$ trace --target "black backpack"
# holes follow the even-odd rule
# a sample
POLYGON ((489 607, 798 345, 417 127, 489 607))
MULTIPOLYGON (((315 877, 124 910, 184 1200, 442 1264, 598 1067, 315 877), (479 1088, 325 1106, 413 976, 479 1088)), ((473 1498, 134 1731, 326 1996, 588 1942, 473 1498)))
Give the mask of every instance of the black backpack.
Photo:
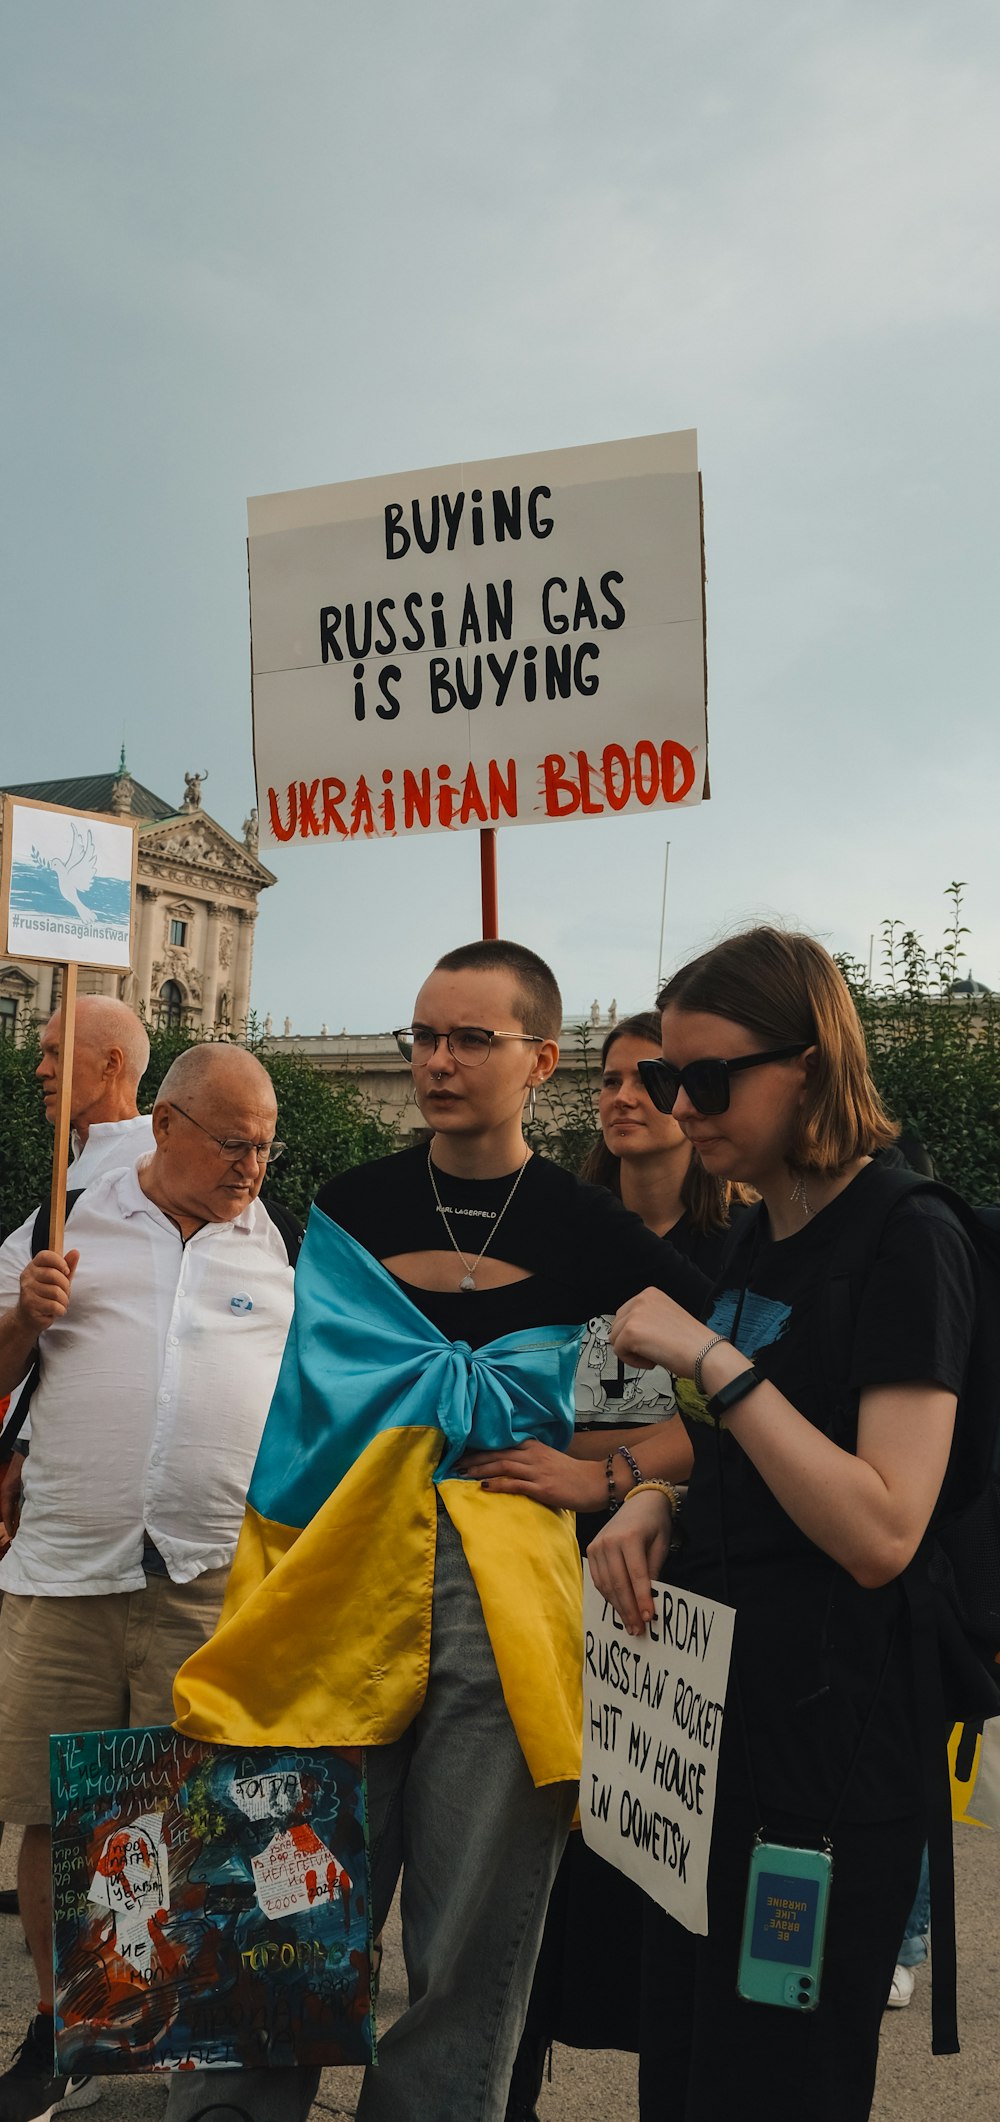
POLYGON ((888 1220, 904 1199, 922 1192, 942 1202, 961 1229, 974 1256, 978 1285, 976 1322, 946 1477, 932 1523, 901 1581, 909 1620, 924 1795, 927 1812, 934 1947, 932 2035, 935 2054, 958 2053, 952 1819, 946 1740, 949 1727, 960 1726, 956 1770, 961 1778, 971 1773, 976 1741, 985 1720, 1000 1713, 1000 1210, 974 1210, 954 1191, 909 1169, 876 1159, 865 1180, 866 1217, 862 1226, 846 1226, 833 1253, 823 1317, 826 1377, 840 1408, 850 1399, 847 1372, 860 1293, 875 1261, 888 1220))
MULTIPOLYGON (((40 1375, 39 1354, 37 1348, 19 1390, 19 1398, 0 1439, 0 1465, 11 1459, 26 1420, 31 1399, 40 1375)), ((303 1227, 290 1211, 260 1195, 259 1199, 283 1240, 289 1264, 294 1271, 304 1236, 303 1227)), ((32 1228, 30 1250, 32 1259, 48 1248, 51 1212, 51 1202, 44 1202, 38 1209, 32 1228)), ((65 1213, 67 1220, 85 1189, 81 1187, 67 1191, 65 1213)))

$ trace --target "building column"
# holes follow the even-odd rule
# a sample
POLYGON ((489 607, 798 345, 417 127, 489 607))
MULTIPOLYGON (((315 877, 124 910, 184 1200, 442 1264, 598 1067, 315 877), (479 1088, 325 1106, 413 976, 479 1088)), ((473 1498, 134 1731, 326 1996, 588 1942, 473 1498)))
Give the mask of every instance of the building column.
POLYGON ((217 1001, 219 987, 219 945, 222 920, 228 910, 222 902, 209 902, 207 908, 208 920, 205 952, 202 968, 202 1029, 210 1034, 215 1030, 217 1001))
POLYGON ((157 913, 157 894, 152 886, 141 882, 137 884, 136 909, 137 936, 134 952, 134 968, 136 983, 135 1008, 148 1024, 154 1020, 154 999, 152 995, 152 968, 155 946, 155 925, 157 913))
POLYGON ((245 1040, 250 1007, 254 925, 257 917, 255 908, 237 908, 238 931, 233 971, 232 1014, 232 1030, 235 1040, 245 1040))

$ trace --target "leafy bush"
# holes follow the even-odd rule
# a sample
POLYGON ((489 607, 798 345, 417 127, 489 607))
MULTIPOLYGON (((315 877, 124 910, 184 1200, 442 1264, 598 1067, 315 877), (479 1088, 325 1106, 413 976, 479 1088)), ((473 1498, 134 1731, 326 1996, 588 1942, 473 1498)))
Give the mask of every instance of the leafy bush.
POLYGON ((590 1025, 583 1024, 575 1050, 581 1056, 581 1066, 551 1079, 545 1090, 545 1114, 526 1122, 525 1132, 532 1148, 573 1172, 577 1172, 597 1138, 596 1097, 600 1082, 599 1044, 596 1051, 590 1025))
POLYGON ((19 1045, 9 1038, 0 1039, 0 1235, 5 1235, 19 1225, 48 1192, 51 1176, 53 1131, 46 1121, 40 1089, 33 1076, 40 1057, 37 1034, 33 1032, 19 1045))
MULTIPOLYGON (((321 1182, 339 1171, 388 1153, 398 1146, 398 1129, 382 1120, 355 1077, 320 1073, 302 1053, 273 1054, 260 1044, 251 1025, 249 1043, 271 1075, 278 1103, 280 1132, 289 1147, 266 1181, 268 1195, 303 1219, 321 1182)), ((50 1183, 53 1137, 33 1075, 39 1059, 37 1036, 32 1032, 22 1044, 0 1039, 0 1235, 16 1227, 47 1194, 50 1183)), ((150 1062, 139 1089, 139 1109, 149 1111, 161 1082, 174 1056, 198 1041, 196 1031, 178 1026, 152 1032, 150 1062)))
POLYGON ((870 979, 867 969, 850 959, 840 959, 864 1027, 873 1077, 892 1116, 918 1136, 933 1157, 938 1176, 976 1204, 1000 1200, 1000 997, 986 992, 970 992, 962 977, 967 930, 962 921, 962 883, 949 885, 950 917, 942 948, 932 954, 915 932, 894 919, 884 922, 882 976, 870 979))

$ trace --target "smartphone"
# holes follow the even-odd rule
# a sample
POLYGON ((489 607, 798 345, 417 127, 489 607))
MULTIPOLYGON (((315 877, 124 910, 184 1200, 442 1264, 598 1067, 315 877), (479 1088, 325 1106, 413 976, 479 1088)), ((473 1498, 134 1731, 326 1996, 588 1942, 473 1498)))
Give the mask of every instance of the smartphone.
POLYGON ((743 1999, 801 2011, 816 2010, 819 2000, 832 1869, 831 1852, 758 1841, 752 1851, 737 1981, 738 1993, 743 1999))

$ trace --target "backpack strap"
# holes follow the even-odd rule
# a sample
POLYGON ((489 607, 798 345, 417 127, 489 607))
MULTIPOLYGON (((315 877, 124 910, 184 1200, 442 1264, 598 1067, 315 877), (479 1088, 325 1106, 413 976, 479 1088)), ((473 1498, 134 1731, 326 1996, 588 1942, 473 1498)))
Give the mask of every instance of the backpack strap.
MULTIPOLYGON (((934 1965, 932 1989, 932 2051, 939 2055, 958 2053, 954 1861, 951 1797, 946 1738, 951 1720, 945 1708, 939 1633, 940 1617, 924 1542, 901 1579, 909 1622, 920 1772, 925 1807, 934 1934, 934 1965)), ((888 1220, 901 1202, 917 1193, 928 1193, 945 1202, 975 1250, 980 1248, 980 1229, 974 1211, 951 1190, 911 1169, 876 1160, 865 1180, 867 1216, 846 1226, 834 1251, 820 1322, 824 1374, 838 1423, 850 1402, 850 1364, 860 1292, 879 1252, 888 1220)))
POLYGON ((949 1724, 944 1702, 935 1608, 929 1572, 909 1566, 903 1578, 910 1625, 921 1775, 925 1802, 930 1891, 934 1936, 931 2002, 932 2051, 936 2056, 960 2053, 957 2019, 957 1948, 956 1943, 954 1857, 951 1791, 946 1740, 949 1724))
MULTIPOLYGON (((51 1202, 47 1200, 40 1205, 33 1223, 30 1244, 31 1257, 35 1258, 41 1251, 49 1249, 51 1202)), ((81 1187, 67 1190, 65 1206, 65 1218, 68 1219, 76 1203, 85 1189, 81 1187)))
POLYGON ((283 1204, 266 1199, 261 1194, 260 1199, 261 1203, 284 1242, 289 1264, 294 1271, 304 1238, 304 1229, 300 1222, 283 1204))

